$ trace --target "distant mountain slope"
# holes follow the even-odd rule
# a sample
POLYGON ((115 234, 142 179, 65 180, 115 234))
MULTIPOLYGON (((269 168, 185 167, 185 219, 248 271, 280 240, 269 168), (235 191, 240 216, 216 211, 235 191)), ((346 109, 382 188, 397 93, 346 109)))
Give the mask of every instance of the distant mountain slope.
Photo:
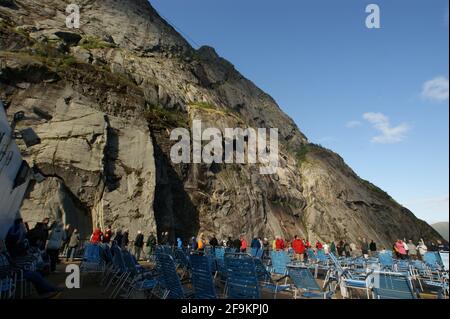
POLYGON ((76 0, 81 8, 81 29, 68 29, 65 24, 67 0, 14 0, 15 7, 0 6, 0 96, 5 102, 9 115, 22 109, 29 117, 16 128, 32 127, 43 142, 30 148, 21 147, 26 160, 48 178, 44 182, 34 184, 22 207, 23 218, 31 223, 48 216, 68 222, 80 228, 83 234, 89 234, 94 226, 128 229, 132 239, 138 230, 148 233, 168 231, 172 240, 179 236, 185 240, 202 232, 207 236, 214 234, 221 239, 246 233, 248 240, 256 236, 272 238, 277 235, 289 239, 296 235, 315 240, 347 240, 357 242, 363 236, 389 248, 397 238, 435 240, 441 238, 435 230, 376 186, 359 178, 338 154, 308 142, 307 138, 270 96, 257 87, 210 47, 195 49, 156 13, 147 0, 76 0), (258 165, 232 164, 174 164, 170 159, 170 131, 176 127, 190 127, 193 118, 202 120, 203 127, 232 128, 279 128, 280 166, 276 175, 260 175, 258 165))
POLYGON ((449 222, 439 222, 431 225, 442 237, 448 241, 449 241, 449 222))

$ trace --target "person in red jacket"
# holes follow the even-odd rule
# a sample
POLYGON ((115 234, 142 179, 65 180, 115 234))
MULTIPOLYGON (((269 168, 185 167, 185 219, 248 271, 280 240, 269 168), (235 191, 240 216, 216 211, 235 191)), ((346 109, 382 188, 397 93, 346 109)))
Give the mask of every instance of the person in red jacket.
POLYGON ((241 246, 240 249, 241 253, 245 253, 247 249, 247 243, 244 237, 245 236, 241 236, 240 238, 241 242, 241 246))
POLYGON ((311 247, 311 245, 308 239, 307 241, 306 239, 305 246, 306 249, 310 249, 311 247))
POLYGON ((102 242, 108 244, 109 244, 112 238, 112 230, 111 226, 108 226, 107 230, 106 228, 104 235, 103 233, 103 238, 102 242))
POLYGON ((277 252, 279 250, 284 250, 285 246, 285 244, 283 240, 280 236, 277 236, 276 241, 276 248, 277 252))
POLYGON ((93 243, 98 243, 102 242, 103 235, 102 231, 98 228, 97 229, 96 228, 91 236, 90 242, 93 243))
POLYGON ((305 248, 304 244, 302 240, 298 239, 298 236, 294 236, 294 239, 292 243, 292 247, 295 253, 295 258, 300 261, 303 262, 304 258, 305 248))
POLYGON ((317 241, 316 244, 316 249, 318 250, 322 250, 323 248, 323 246, 321 242, 319 241, 317 241))

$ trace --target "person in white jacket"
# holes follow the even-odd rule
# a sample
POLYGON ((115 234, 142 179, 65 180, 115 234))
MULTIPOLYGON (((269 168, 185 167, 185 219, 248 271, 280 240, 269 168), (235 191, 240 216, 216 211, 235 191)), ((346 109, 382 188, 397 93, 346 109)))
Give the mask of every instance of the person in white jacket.
POLYGON ((422 260, 424 256, 428 250, 428 249, 424 242, 423 241, 422 239, 418 244, 417 247, 417 249, 419 253, 420 257, 422 257, 422 260))
POLYGON ((56 269, 56 265, 58 262, 58 257, 60 249, 65 239, 64 225, 60 222, 56 222, 52 228, 47 242, 47 246, 46 250, 48 255, 50 259, 50 269, 53 273, 56 269))

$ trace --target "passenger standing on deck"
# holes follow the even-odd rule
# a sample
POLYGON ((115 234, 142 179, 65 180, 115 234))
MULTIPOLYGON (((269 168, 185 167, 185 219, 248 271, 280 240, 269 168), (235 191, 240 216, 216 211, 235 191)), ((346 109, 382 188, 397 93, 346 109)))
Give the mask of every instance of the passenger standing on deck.
POLYGON ((111 242, 112 238, 112 227, 110 226, 108 226, 104 233, 103 238, 103 243, 108 244, 111 242))
POLYGON ((161 237, 161 239, 160 244, 163 245, 168 245, 169 243, 169 234, 166 230, 166 232, 162 232, 161 237))
POLYGON ((236 238, 233 242, 233 247, 236 253, 239 253, 240 252, 241 244, 242 244, 240 239, 238 238, 236 238))
POLYGON ((151 257, 153 254, 153 252, 157 242, 155 235, 152 233, 151 233, 148 238, 146 243, 147 249, 148 258, 148 262, 150 262, 151 257))
POLYGON ((63 244, 61 248, 61 252, 60 252, 63 256, 67 256, 68 250, 68 245, 70 240, 71 234, 71 226, 72 225, 68 224, 64 226, 64 230, 65 234, 64 239, 65 237, 63 244))
POLYGON ((58 222, 53 226, 47 242, 47 248, 46 250, 48 255, 50 259, 50 269, 53 273, 56 269, 56 265, 58 262, 58 258, 59 252, 63 243, 65 234, 63 227, 64 227, 63 224, 58 222))
POLYGON ((219 247, 219 242, 215 235, 213 235, 209 242, 209 244, 212 248, 213 255, 215 252, 215 250, 218 245, 219 247))
POLYGON ((345 257, 349 258, 350 256, 351 258, 351 254, 352 250, 350 244, 346 241, 344 241, 344 247, 343 245, 345 257))
POLYGON ((419 240, 421 241, 418 244, 417 249, 419 253, 419 255, 423 261, 424 254, 425 255, 427 253, 428 249, 423 240, 419 240))
POLYGON ((126 249, 128 248, 129 240, 129 231, 126 229, 123 234, 122 248, 126 249))
POLYGON ((71 260, 73 260, 77 248, 78 248, 80 241, 80 236, 78 230, 79 229, 74 229, 71 235, 68 245, 68 253, 67 251, 66 261, 71 260))
POLYGON ((276 239, 276 244, 275 242, 276 249, 277 251, 282 250, 284 250, 285 246, 285 244, 282 238, 280 237, 282 236, 277 236, 276 239))
POLYGON ((372 239, 371 242, 369 246, 370 250, 370 254, 372 257, 375 256, 376 251, 377 253, 377 248, 376 244, 372 239))
POLYGON ((297 235, 295 235, 292 243, 292 247, 294 251, 295 255, 295 258, 300 261, 303 262, 304 260, 305 247, 303 241, 299 239, 297 235))
POLYGON ((118 247, 122 247, 123 240, 123 236, 122 231, 120 228, 119 230, 117 230, 116 234, 113 240, 113 241, 118 247))
POLYGON ((334 241, 331 241, 330 246, 330 253, 333 253, 331 254, 336 255, 336 245, 334 241))
POLYGON ((349 245, 350 249, 350 254, 353 258, 354 257, 356 256, 357 248, 356 244, 353 242, 352 241, 349 245))
POLYGON ((405 238, 402 242, 406 253, 406 258, 409 258, 409 249, 408 245, 406 241, 406 240, 405 238))
POLYGON ((241 253, 245 253, 247 249, 247 243, 244 236, 242 234, 240 237, 241 244, 240 247, 240 251, 241 253))
POLYGON ((324 242, 323 246, 323 250, 326 256, 327 255, 329 254, 329 245, 325 242, 324 242))
POLYGON ((202 251, 204 251, 206 243, 205 244, 204 235, 202 232, 199 236, 197 243, 197 250, 202 251))
POLYGON ((134 243, 134 256, 135 256, 137 261, 139 261, 141 256, 143 247, 144 245, 144 236, 140 230, 137 233, 134 243))
POLYGON ((263 246, 264 252, 264 254, 267 258, 269 255, 269 242, 268 238, 264 238, 262 248, 263 246))
POLYGON ((90 241, 91 243, 96 244, 101 243, 102 241, 103 235, 102 231, 98 228, 96 228, 91 236, 90 241))
POLYGON ((407 257, 407 256, 404 244, 402 240, 398 239, 394 246, 394 248, 396 252, 398 258, 402 259, 406 259, 407 257))
POLYGON ((261 248, 261 243, 259 239, 255 237, 252 241, 251 244, 251 248, 255 250, 256 254, 261 248))
POLYGON ((365 259, 368 259, 369 257, 369 243, 368 243, 366 238, 363 238, 361 245, 361 249, 362 255, 365 259))
POLYGON ((417 248, 415 244, 414 244, 412 240, 409 240, 407 245, 408 247, 409 257, 414 260, 418 259, 417 258, 417 248))
POLYGON ((344 244, 345 244, 343 240, 342 240, 338 242, 337 248, 338 256, 344 256, 344 244))
POLYGON ((317 241, 316 244, 316 249, 319 250, 323 250, 323 246, 321 242, 319 241, 317 241))

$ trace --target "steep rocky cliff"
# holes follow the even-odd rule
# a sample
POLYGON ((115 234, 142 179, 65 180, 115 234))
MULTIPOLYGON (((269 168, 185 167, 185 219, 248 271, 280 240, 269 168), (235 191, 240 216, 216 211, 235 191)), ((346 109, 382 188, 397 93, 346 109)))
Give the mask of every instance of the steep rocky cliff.
POLYGON ((200 232, 225 237, 245 233, 248 237, 281 235, 289 238, 295 234, 321 240, 367 237, 386 245, 398 237, 435 239, 440 237, 434 230, 375 186, 359 178, 337 154, 309 142, 296 125, 279 107, 273 99, 240 74, 229 62, 223 59, 209 46, 194 50, 145 0, 77 0, 81 8, 81 29, 67 29, 65 24, 67 0, 15 0, 6 5, 0 3, 0 93, 10 114, 18 110, 25 110, 27 118, 20 127, 32 127, 43 142, 30 148, 22 147, 25 157, 46 179, 32 184, 22 209, 25 219, 32 222, 47 216, 61 218, 80 227, 86 236, 96 224, 102 227, 111 224, 115 228, 128 228, 133 235, 136 231, 169 231, 172 236, 187 238, 200 232), (176 127, 190 127, 193 118, 202 120, 205 127, 271 127, 279 129, 280 151, 280 167, 275 175, 260 175, 258 164, 173 164, 170 159, 170 130, 176 127))

